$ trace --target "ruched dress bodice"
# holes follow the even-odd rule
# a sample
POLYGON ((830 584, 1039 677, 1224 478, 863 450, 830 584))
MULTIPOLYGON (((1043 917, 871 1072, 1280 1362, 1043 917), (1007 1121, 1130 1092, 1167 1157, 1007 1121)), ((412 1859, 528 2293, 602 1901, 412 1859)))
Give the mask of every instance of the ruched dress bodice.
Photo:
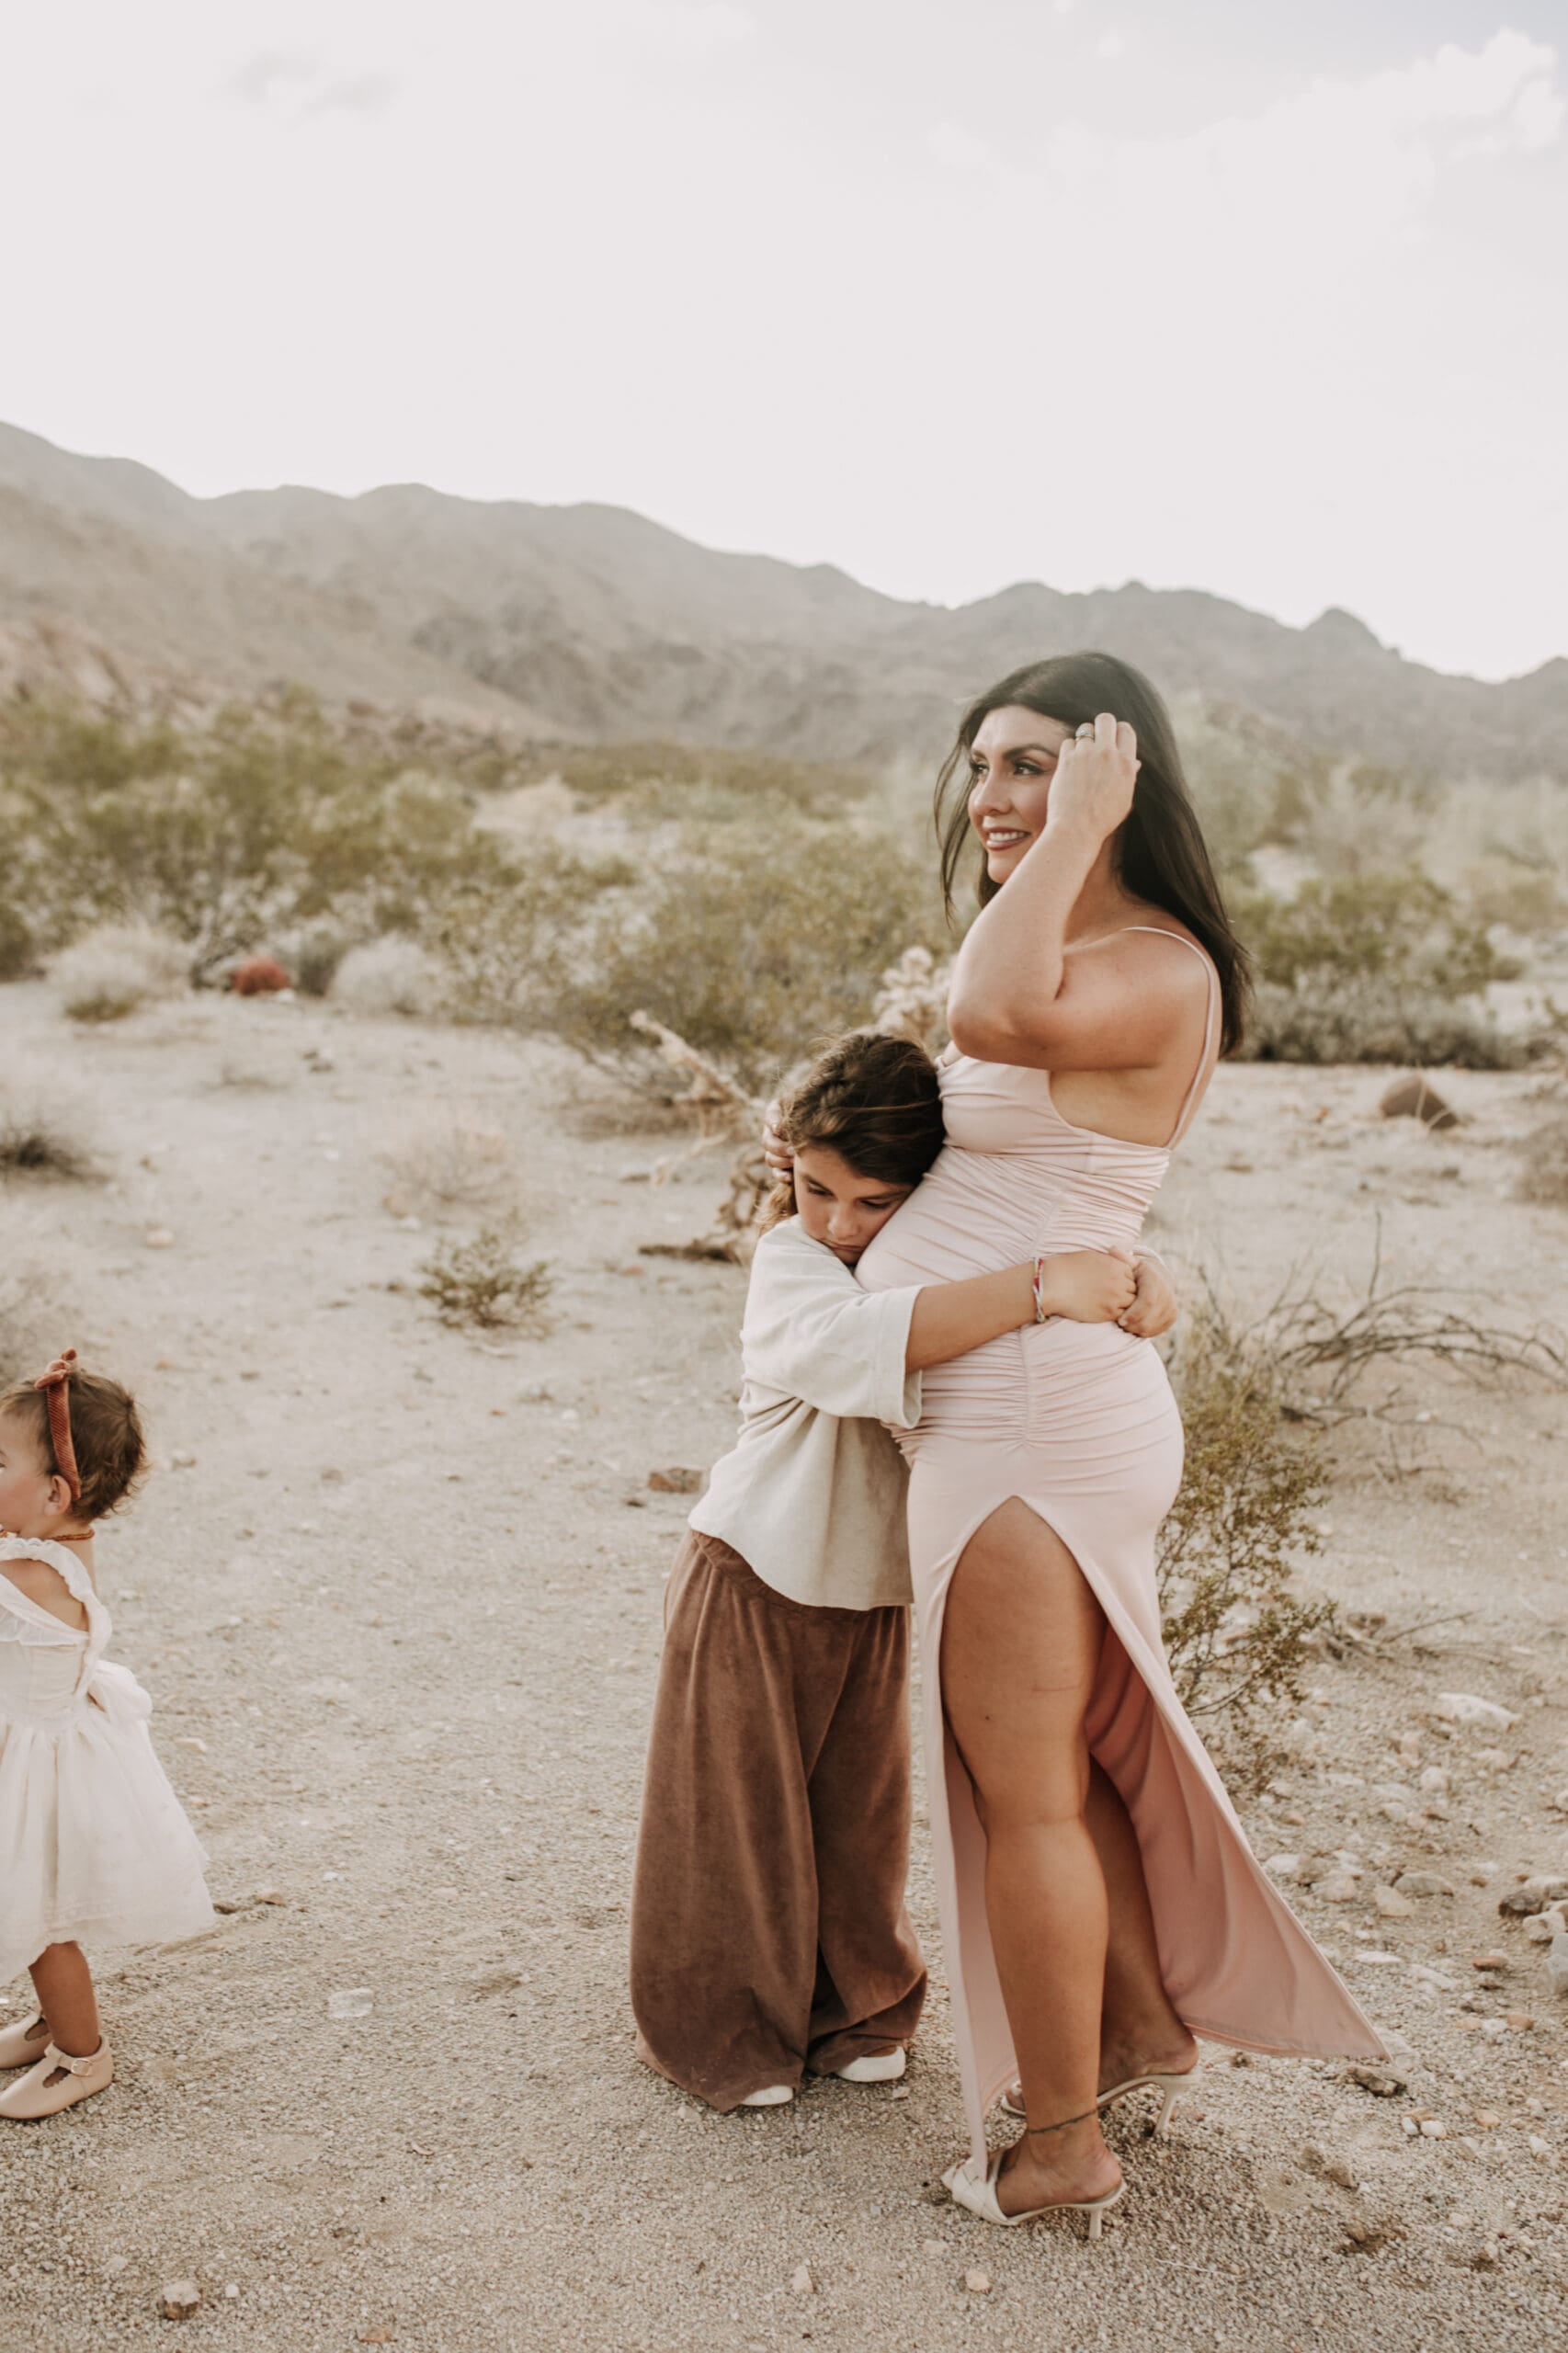
MULTIPOLYGON (((1064 1120, 1054 1105, 1049 1072, 949 1055, 938 1070, 948 1141, 927 1176, 867 1247, 857 1270, 862 1286, 875 1291, 997 1271, 1038 1255, 1085 1250, 1132 1250, 1170 1162, 1171 1151, 1085 1130, 1064 1120)), ((1138 1388, 1175 1411, 1158 1352, 1113 1324, 1085 1324, 1057 1318, 1010 1334, 925 1372, 923 1418, 915 1432, 893 1432, 911 1454, 936 1430, 969 1431, 987 1438, 1047 1435, 1047 1425, 1074 1401, 1082 1409, 1096 1388, 1113 1383, 1119 1402, 1138 1388)))

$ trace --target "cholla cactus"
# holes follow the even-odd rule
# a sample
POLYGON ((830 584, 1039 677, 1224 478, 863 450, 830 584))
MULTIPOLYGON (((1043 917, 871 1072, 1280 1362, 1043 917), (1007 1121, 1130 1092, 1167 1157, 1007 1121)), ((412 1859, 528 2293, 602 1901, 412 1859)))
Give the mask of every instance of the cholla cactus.
POLYGON ((950 960, 938 965, 931 950, 922 946, 912 946, 881 975, 881 987, 872 1008, 871 1027, 880 1032, 910 1040, 935 1055, 946 1034, 946 1003, 951 971, 950 960))

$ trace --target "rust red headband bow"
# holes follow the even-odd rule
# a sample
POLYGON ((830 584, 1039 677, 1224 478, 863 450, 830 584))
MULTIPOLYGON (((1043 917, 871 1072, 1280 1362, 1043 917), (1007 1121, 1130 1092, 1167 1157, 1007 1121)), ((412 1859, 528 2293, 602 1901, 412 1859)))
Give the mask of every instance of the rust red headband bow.
POLYGON ((81 1500, 81 1482, 73 1441, 68 1385, 78 1357, 74 1348, 66 1348, 34 1382, 35 1389, 45 1393, 51 1438, 56 1471, 66 1482, 74 1502, 81 1500))

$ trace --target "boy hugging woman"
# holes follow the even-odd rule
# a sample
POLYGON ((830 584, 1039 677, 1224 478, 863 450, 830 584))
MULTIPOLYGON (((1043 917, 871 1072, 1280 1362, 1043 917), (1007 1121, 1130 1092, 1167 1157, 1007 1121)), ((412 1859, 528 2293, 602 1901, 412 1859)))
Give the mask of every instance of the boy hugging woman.
POLYGON ((1038 1321, 1119 1322, 1132 1336, 1154 1337, 1175 1320, 1175 1297, 1158 1264, 1085 1250, 1055 1254, 965 1279, 867 1293, 853 1273, 862 1251, 931 1167, 945 1142, 937 1070, 919 1046, 893 1037, 855 1033, 826 1051, 784 1105, 781 1131, 794 1166, 768 1206, 752 1267, 742 1333, 741 1433, 694 1509, 666 1591, 665 1643, 652 1729, 632 1903, 631 1984, 640 2056, 653 2069, 720 2110, 788 2103, 807 2073, 866 2084, 896 2080, 922 2009, 926 1974, 904 1904, 911 1819, 906 1472, 892 1433, 919 1420, 923 1371, 1038 1321))

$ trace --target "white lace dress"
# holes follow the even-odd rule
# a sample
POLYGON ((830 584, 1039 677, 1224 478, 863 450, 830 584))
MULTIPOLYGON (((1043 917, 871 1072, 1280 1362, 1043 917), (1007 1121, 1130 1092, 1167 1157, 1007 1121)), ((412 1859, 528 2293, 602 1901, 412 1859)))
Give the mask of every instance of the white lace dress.
POLYGON ((151 1701, 128 1670, 103 1658, 112 1624, 81 1563, 62 1544, 0 1536, 0 1560, 42 1560, 56 1571, 89 1618, 86 1632, 71 1630, 0 1575, 0 1986, 11 1982, 51 1943, 74 1941, 93 1949, 170 1941, 199 1933, 214 1920, 204 1878, 205 1856, 153 1751, 148 1730, 151 1701))

